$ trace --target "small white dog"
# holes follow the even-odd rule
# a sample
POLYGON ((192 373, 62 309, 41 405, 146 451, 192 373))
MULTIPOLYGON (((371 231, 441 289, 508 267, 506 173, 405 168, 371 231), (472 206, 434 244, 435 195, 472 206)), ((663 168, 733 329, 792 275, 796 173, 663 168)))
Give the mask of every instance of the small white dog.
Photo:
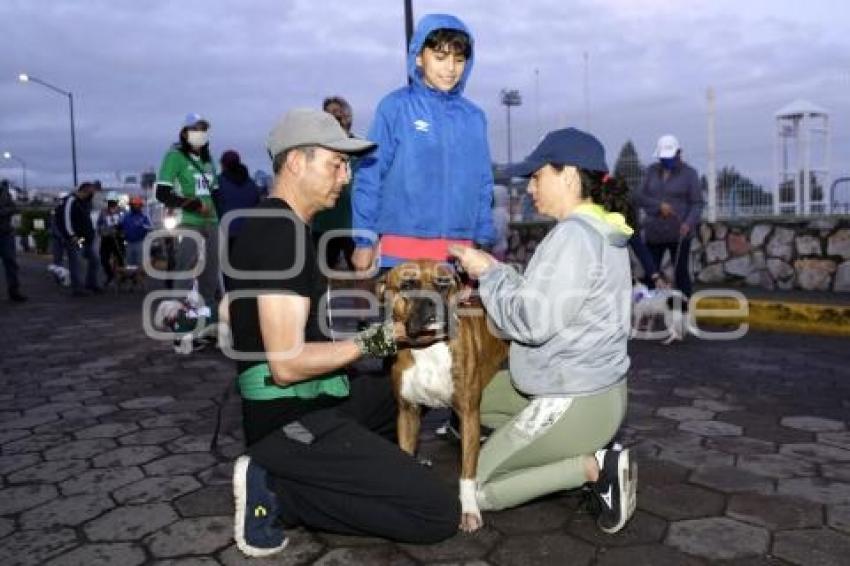
POLYGON ((651 290, 639 282, 635 282, 633 286, 632 299, 632 337, 644 339, 662 339, 662 344, 669 345, 675 341, 682 341, 688 331, 688 322, 685 310, 687 303, 687 299, 680 291, 666 287, 661 287, 651 290), (659 331, 652 331, 653 320, 657 317, 663 318, 664 328, 659 331))
POLYGON ((157 307, 153 319, 153 326, 161 331, 175 333, 174 351, 179 354, 187 355, 202 348, 208 343, 215 342, 220 349, 230 344, 230 330, 227 318, 227 301, 226 297, 221 301, 218 311, 218 322, 211 320, 211 310, 205 306, 200 306, 197 295, 191 293, 185 301, 171 299, 162 301, 157 307), (205 323, 201 330, 196 330, 199 319, 204 319, 205 323))
POLYGON ((68 269, 60 265, 50 263, 47 267, 47 270, 54 278, 57 284, 63 287, 70 287, 71 283, 70 273, 68 269))

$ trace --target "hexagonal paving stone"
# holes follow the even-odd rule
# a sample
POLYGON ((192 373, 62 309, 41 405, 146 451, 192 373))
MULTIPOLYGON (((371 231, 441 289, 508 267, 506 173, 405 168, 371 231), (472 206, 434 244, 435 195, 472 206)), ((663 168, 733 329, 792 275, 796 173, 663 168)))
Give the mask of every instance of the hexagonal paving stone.
MULTIPOLYGON (((607 534, 600 530, 594 517, 587 514, 575 514, 567 527, 567 532, 595 546, 628 546, 662 541, 667 528, 666 522, 642 511, 637 511, 632 517, 625 527, 614 536, 607 534)), ((539 528, 536 532, 540 532, 539 528)))
POLYGON ((81 495, 59 498, 23 513, 19 520, 23 529, 30 529, 46 528, 58 526, 75 526, 83 523, 114 507, 114 503, 108 496, 98 494, 94 495, 81 495))
POLYGON ((37 413, 23 416, 0 422, 0 430, 21 429, 29 429, 39 425, 59 420, 59 415, 54 413, 37 413))
MULTIPOLYGON (((324 547, 316 540, 315 535, 301 528, 287 530, 288 543, 285 552, 268 558, 247 558, 238 549, 235 544, 229 547, 218 555, 221 565, 230 566, 288 566, 314 564, 316 559, 323 553, 324 547)), ((340 562, 336 564, 379 564, 381 563, 345 562, 340 562)), ((373 541, 371 545, 380 544, 386 542, 379 539, 367 539, 373 541)))
POLYGON ((24 510, 32 508, 57 497, 58 493, 56 489, 53 485, 29 485, 18 487, 6 487, 0 490, 0 508, 4 515, 12 515, 24 510))
POLYGON ((827 506, 827 524, 833 528, 844 532, 850 535, 850 505, 844 504, 846 505, 837 505, 827 506))
POLYGON ((225 547, 232 542, 233 532, 232 518, 212 517, 202 517, 200 518, 184 519, 163 528, 145 539, 145 543, 153 555, 157 557, 173 557, 188 554, 209 554, 225 547))
POLYGON ((181 497, 173 503, 183 517, 227 515, 233 512, 234 505, 232 484, 205 487, 181 497))
POLYGON ((4 456, 0 457, 0 475, 4 475, 19 470, 24 469, 41 461, 40 455, 33 453, 28 453, 26 454, 4 456))
POLYGON ((669 461, 690 468, 696 468, 708 466, 729 466, 733 464, 734 456, 717 450, 713 450, 705 448, 696 448, 687 450, 662 450, 658 456, 659 459, 669 461))
POLYGON ((743 430, 740 426, 720 421, 708 420, 693 420, 681 422, 679 426, 680 430, 688 431, 703 436, 713 437, 716 436, 743 436, 743 430))
POLYGON ((121 504, 138 504, 162 501, 169 501, 198 489, 201 485, 192 476, 175 476, 171 477, 150 477, 116 490, 113 494, 114 498, 121 504))
POLYGON ((773 555, 796 564, 815 564, 819 566, 845 566, 850 552, 850 537, 827 529, 811 529, 779 532, 775 534, 773 549, 773 555))
POLYGON ((211 454, 207 453, 191 453, 187 454, 179 454, 166 457, 149 463, 143 466, 146 473, 150 475, 170 475, 193 474, 210 467, 217 462, 216 458, 211 454))
POLYGON ((87 524, 84 528, 89 539, 93 541, 127 541, 138 540, 180 519, 171 506, 165 503, 153 503, 155 504, 129 505, 118 508, 87 524))
POLYGON ((198 421, 202 417, 196 413, 174 413, 162 415, 141 420, 139 423, 143 428, 153 428, 178 427, 198 421))
POLYGON ((112 566, 118 564, 122 566, 133 566, 144 564, 146 559, 145 553, 139 546, 127 543, 116 543, 114 544, 87 544, 51 560, 46 566, 112 566))
POLYGON ((74 478, 61 482, 60 487, 64 495, 69 495, 93 493, 107 493, 120 487, 137 481, 144 477, 143 472, 137 467, 128 467, 124 468, 92 469, 74 478))
POLYGON ((0 518, 0 539, 1 539, 10 533, 15 530, 15 523, 13 520, 0 518))
POLYGON ((850 432, 832 432, 822 433, 817 435, 817 441, 820 443, 825 444, 850 451, 850 432))
POLYGON ((845 504, 850 503, 850 483, 839 482, 816 477, 810 478, 796 478, 779 480, 777 489, 778 493, 808 500, 817 503, 832 505, 845 504))
POLYGON ((416 563, 400 551, 397 547, 390 545, 350 548, 341 548, 330 551, 311 564, 315 566, 333 566, 345 564, 390 564, 402 566, 408 565, 412 566, 416 563))
POLYGON ((652 545, 629 546, 621 548, 607 548, 598 555, 596 566, 706 566, 703 561, 695 557, 683 553, 668 546, 656 544, 652 545))
POLYGON ((701 409, 705 409, 716 413, 720 412, 739 411, 743 409, 741 405, 736 405, 713 399, 695 399, 692 403, 694 407, 701 409))
POLYGON ((170 396, 151 396, 147 397, 141 397, 120 403, 120 407, 124 409, 140 409, 157 408, 172 403, 176 400, 170 396))
POLYGON ((724 508, 724 499, 721 495, 700 487, 684 484, 652 485, 639 484, 637 501, 638 509, 642 509, 668 520, 677 520, 709 516, 721 514, 724 508))
POLYGON ((726 512, 729 517, 775 530, 795 529, 817 527, 822 524, 822 506, 804 500, 774 495, 769 496, 758 494, 742 494, 731 497, 726 512))
POLYGON ((527 504, 506 512, 496 512, 488 513, 485 519, 488 524, 504 534, 518 534, 557 529, 566 523, 568 516, 561 504, 547 500, 527 504))
POLYGON ((732 466, 722 466, 718 467, 702 467, 694 471, 690 478, 690 482, 717 490, 726 493, 754 492, 767 494, 774 491, 773 483, 768 479, 763 477, 732 466))
POLYGON ((135 431, 140 428, 134 423, 104 423, 75 432, 75 436, 79 439, 108 438, 115 438, 135 431))
POLYGON ((767 530, 727 518, 714 518, 699 519, 675 522, 671 524, 666 543, 684 552, 713 560, 733 559, 764 554, 768 548, 770 536, 767 530))
POLYGON ((696 408, 692 406, 678 406, 674 407, 661 407, 656 412, 657 416, 678 421, 705 420, 711 420, 714 416, 714 412, 707 410, 696 408))
POLYGON ((482 557, 493 548, 501 536, 498 532, 485 524, 483 528, 471 534, 459 533, 451 538, 435 544, 427 545, 411 545, 407 544, 401 545, 409 555, 422 562, 427 563, 441 561, 449 561, 470 560, 482 557))
POLYGON ((63 411, 62 414, 65 419, 82 418, 95 418, 111 414, 119 410, 116 405, 102 403, 100 404, 86 405, 76 408, 63 411))
POLYGON ((532 535, 505 538, 490 556, 491 560, 500 566, 527 565, 543 566, 547 565, 562 566, 568 558, 570 566, 579 566, 590 564, 595 552, 593 547, 570 536, 559 534, 532 535))
POLYGON ((740 455, 771 454, 777 452, 777 446, 775 443, 753 438, 745 437, 711 437, 705 439, 705 446, 708 448, 716 449, 726 453, 740 455))
POLYGON ((47 433, 43 434, 32 434, 3 445, 3 451, 4 455, 10 455, 37 452, 67 443, 69 441, 69 437, 63 434, 53 433, 47 433))
MULTIPOLYGON (((210 444, 212 438, 212 434, 205 434, 201 435, 184 435, 168 443, 166 448, 173 453, 185 453, 208 452, 210 444)), ((224 447, 237 442, 228 435, 223 434, 219 434, 217 441, 218 447, 224 447)))
POLYGON ((29 431, 20 429, 14 429, 16 430, 0 431, 0 446, 7 443, 30 435, 31 433, 29 431))
POLYGON ((838 462, 850 462, 850 450, 845 450, 832 446, 814 443, 798 443, 794 444, 783 444, 779 450, 780 453, 810 461, 821 463, 838 462))
POLYGON ((694 399, 711 399, 718 400, 722 398, 724 394, 723 390, 715 387, 703 386, 697 386, 695 387, 677 387, 673 389, 673 394, 679 397, 694 399))
POLYGON ((781 425, 789 428, 813 432, 830 432, 843 431, 846 427, 844 422, 836 420, 812 416, 785 416, 780 421, 781 425))
POLYGON ((850 482, 850 463, 843 463, 839 464, 821 464, 821 473, 824 478, 839 480, 846 482, 850 482))
POLYGON ((50 400, 54 402, 79 401, 83 401, 102 396, 104 392, 97 390, 79 390, 75 391, 70 391, 50 396, 50 400))
POLYGON ((149 445, 151 446, 124 446, 101 454, 94 458, 92 462, 95 467, 119 467, 136 466, 153 460, 162 456, 166 452, 159 446, 149 445))
POLYGON ((758 454, 750 456, 744 455, 739 456, 737 466, 742 469, 764 476, 778 479, 785 478, 812 476, 816 474, 817 469, 815 464, 811 462, 779 454, 758 454))
POLYGON ((704 438, 696 434, 677 431, 671 431, 661 434, 656 434, 646 435, 642 441, 656 446, 663 450, 689 450, 699 448, 704 438))
POLYGON ((74 530, 64 528, 63 529, 35 530, 18 531, 3 539, 0 543, 0 564, 20 566, 42 566, 49 558, 72 548, 78 544, 74 530))
POLYGON ((86 459, 116 447, 116 443, 110 439, 92 439, 88 440, 79 440, 66 443, 47 450, 44 454, 45 459, 50 460, 79 459, 86 459))
POLYGON ((165 427, 161 428, 152 428, 129 434, 118 439, 122 445, 156 445, 163 444, 184 434, 181 429, 173 427, 165 427))
POLYGON ((60 482, 70 477, 80 474, 89 468, 88 462, 84 460, 52 460, 54 461, 42 462, 18 471, 8 476, 7 480, 11 483, 51 483, 60 482))
MULTIPOLYGON (((152 566, 219 566, 223 563, 211 557, 188 557, 190 558, 158 560, 152 563, 152 566)), ((287 563, 280 561, 279 555, 269 559, 250 559, 250 566, 283 566, 287 563)), ((245 560, 233 564, 246 565, 245 560)))

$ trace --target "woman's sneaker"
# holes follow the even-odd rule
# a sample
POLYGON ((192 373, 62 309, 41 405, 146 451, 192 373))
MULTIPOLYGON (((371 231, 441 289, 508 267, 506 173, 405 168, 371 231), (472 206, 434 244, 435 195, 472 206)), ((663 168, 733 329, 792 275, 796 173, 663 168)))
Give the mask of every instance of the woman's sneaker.
POLYGON ((240 456, 235 462, 233 476, 233 486, 235 502, 234 536, 238 547, 245 555, 253 557, 267 557, 282 551, 288 542, 283 529, 278 520, 279 505, 277 495, 267 487, 268 474, 263 468, 252 462, 249 456, 240 456))
POLYGON ((604 532, 612 534, 621 530, 632 516, 636 507, 637 477, 637 463, 630 460, 630 454, 628 449, 622 450, 611 449, 597 451, 595 457, 599 466, 599 477, 592 487, 593 492, 600 503, 601 510, 597 522, 599 526, 604 532))

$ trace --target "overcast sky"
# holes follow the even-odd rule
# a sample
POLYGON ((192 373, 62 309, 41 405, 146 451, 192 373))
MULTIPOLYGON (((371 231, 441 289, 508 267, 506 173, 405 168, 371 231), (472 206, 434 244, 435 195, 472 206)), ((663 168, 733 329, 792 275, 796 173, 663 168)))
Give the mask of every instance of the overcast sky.
MULTIPOLYGON (((251 170, 270 169, 263 142, 275 119, 290 107, 317 106, 326 94, 347 96, 355 111, 354 131, 365 134, 379 98, 405 82, 403 0, 174 0, 4 0, 0 5, 4 53, 0 67, 0 151, 9 151, 26 161, 30 186, 71 184, 70 136, 67 99, 38 85, 18 83, 16 76, 23 71, 74 93, 80 179, 97 177, 112 185, 121 176, 157 167, 165 150, 176 138, 183 115, 192 110, 210 118, 212 153, 237 148, 251 170)), ((685 0, 678 2, 655 0, 413 0, 416 19, 425 13, 451 12, 466 22, 476 38, 476 63, 465 94, 484 109, 489 119, 491 151, 496 161, 506 160, 506 118, 498 93, 504 87, 520 89, 524 104, 513 110, 513 156, 521 159, 545 131, 567 125, 586 126, 606 144, 610 166, 626 139, 633 139, 643 162, 649 160, 657 135, 669 132, 679 136, 686 156, 702 173, 706 164, 706 88, 716 90, 718 165, 733 165, 762 183, 772 181, 774 112, 796 98, 807 99, 829 110, 832 120, 832 177, 850 174, 850 10, 839 0, 685 0), (584 52, 588 62, 586 108, 584 52)), ((0 158, 0 174, 19 182, 21 172, 15 163, 0 158)))

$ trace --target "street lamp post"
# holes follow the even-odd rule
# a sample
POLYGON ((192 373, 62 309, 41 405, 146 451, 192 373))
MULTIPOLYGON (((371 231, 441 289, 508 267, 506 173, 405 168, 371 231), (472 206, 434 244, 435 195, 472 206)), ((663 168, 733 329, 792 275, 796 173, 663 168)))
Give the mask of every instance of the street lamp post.
POLYGON ((511 129, 511 106, 517 106, 521 105, 522 101, 519 91, 515 89, 511 90, 506 89, 502 89, 500 94, 501 96, 501 103, 505 105, 507 116, 507 158, 509 166, 512 162, 512 152, 511 129))
POLYGON ((22 179, 23 189, 26 194, 27 190, 27 171, 26 164, 24 160, 10 153, 9 151, 5 151, 2 156, 6 159, 12 159, 17 161, 21 165, 22 171, 22 179))
POLYGON ((42 80, 24 73, 18 75, 19 82, 31 82, 39 84, 55 92, 68 97, 70 117, 71 147, 73 176, 73 185, 75 189, 78 183, 77 170, 76 150, 75 135, 75 128, 73 94, 72 92, 64 90, 42 80))

